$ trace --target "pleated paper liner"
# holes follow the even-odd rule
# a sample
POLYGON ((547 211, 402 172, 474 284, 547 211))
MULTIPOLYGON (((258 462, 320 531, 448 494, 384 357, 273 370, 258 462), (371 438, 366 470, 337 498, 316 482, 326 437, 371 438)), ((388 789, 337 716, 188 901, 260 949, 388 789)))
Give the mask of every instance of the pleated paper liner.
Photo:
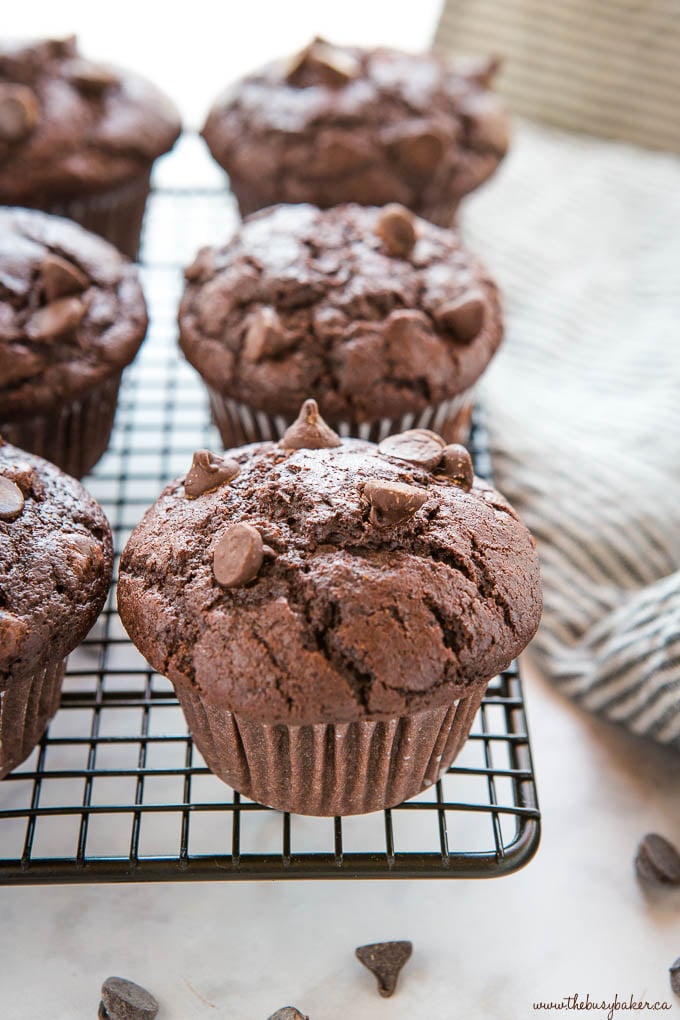
POLYGON ((467 738, 487 685, 483 682, 452 704, 386 720, 328 724, 288 725, 263 723, 211 707, 192 689, 182 687, 176 691, 196 745, 211 770, 228 785, 253 800, 279 810, 306 815, 329 816, 361 814, 388 808, 412 797, 436 783, 457 756, 467 738))
POLYGON ((10 677, 7 688, 0 692, 0 780, 27 758, 40 739, 59 706, 65 663, 61 658, 27 675, 10 677))
POLYGON ((99 384, 87 395, 77 400, 65 403, 51 411, 22 420, 12 421, 0 421, 0 435, 5 441, 54 463, 69 475, 80 478, 89 472, 107 449, 115 417, 121 374, 117 373, 99 384))
MULTIPOLYGON (((456 194, 449 197, 444 197, 438 202, 419 201, 411 206, 412 210, 416 215, 441 227, 451 229, 456 227, 457 212, 461 201, 466 195, 456 194)), ((278 202, 281 199, 272 199, 271 195, 261 192, 250 182, 232 173, 229 177, 231 191, 236 199, 240 214, 242 218, 278 202)), ((349 193, 345 201, 349 202, 354 201, 349 193)), ((314 204, 314 199, 311 194, 307 200, 314 204)), ((368 203, 374 205, 381 203, 368 203)))
POLYGON ((129 258, 136 260, 138 255, 143 218, 150 189, 150 172, 145 172, 126 184, 98 194, 37 206, 46 212, 72 219, 88 230, 103 237, 129 258))
MULTIPOLYGON (((409 413, 397 418, 383 418, 368 422, 326 419, 329 425, 343 437, 354 437, 378 443, 389 435, 414 428, 429 429, 439 434, 448 443, 465 443, 469 440, 471 418, 474 402, 474 390, 471 388, 448 400, 426 408, 419 414, 409 413)), ((295 418, 298 412, 290 416, 274 415, 253 409, 208 387, 212 415, 226 449, 253 442, 278 441, 295 418)))

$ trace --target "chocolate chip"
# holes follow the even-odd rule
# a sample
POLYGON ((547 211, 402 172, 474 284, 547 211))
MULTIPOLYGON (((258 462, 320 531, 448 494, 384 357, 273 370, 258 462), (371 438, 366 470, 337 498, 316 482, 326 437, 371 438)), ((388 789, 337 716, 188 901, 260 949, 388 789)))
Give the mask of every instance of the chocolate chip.
POLYGON ((454 300, 443 304, 434 311, 434 318, 443 328, 454 334, 455 338, 461 342, 468 343, 475 339, 479 334, 482 328, 485 308, 483 296, 478 292, 470 292, 454 300))
POLYGON ((444 148, 443 141, 438 135, 428 131, 415 131, 407 129, 401 136, 396 137, 392 144, 392 148, 399 160, 410 170, 418 174, 429 174, 441 160, 444 148))
POLYGON ((118 977, 108 977, 102 986, 101 993, 103 1007, 110 1020, 154 1020, 158 1013, 159 1005, 154 996, 145 989, 131 981, 118 977))
POLYGON ((48 253, 43 261, 41 268, 43 287, 47 301, 51 302, 62 297, 75 295, 83 292, 88 287, 90 282, 86 274, 71 262, 53 253, 48 253))
POLYGON ((98 1020, 110 1020, 109 1015, 102 1001, 100 1001, 98 1011, 98 1020))
POLYGON ((82 92, 96 95, 110 88, 120 84, 120 78, 113 70, 105 66, 80 59, 76 59, 69 62, 65 72, 70 81, 82 92))
POLYGON ((245 585, 256 577, 262 565, 263 559, 263 542, 260 532, 254 527, 246 523, 238 523, 231 526, 220 536, 213 553, 213 572, 216 580, 221 586, 229 588, 245 585))
POLYGON ((289 426, 280 442, 281 446, 286 449, 326 449, 340 446, 340 437, 327 424, 320 415, 316 401, 308 398, 303 404, 297 419, 289 426))
POLYGON ((396 203, 392 203, 384 207, 379 215, 376 223, 375 232, 382 241, 389 255, 396 257, 405 257, 410 253, 416 242, 417 237, 414 217, 406 208, 396 203))
POLYGON ((24 507, 24 496, 20 488, 12 481, 4 476, 0 476, 0 520, 13 520, 20 515, 24 507))
POLYGON ((425 315, 419 311, 404 309, 399 309, 390 313, 385 324, 384 334, 388 344, 394 344, 398 347, 414 343, 419 344, 421 339, 424 335, 431 335, 431 325, 425 315))
POLYGON ((426 491, 404 483, 379 479, 366 482, 363 488, 363 495, 369 501, 371 508, 369 521, 375 525, 393 525, 401 523, 411 517, 426 501, 429 495, 426 491))
POLYGON ((457 486, 466 491, 470 491, 474 482, 474 473, 471 456, 465 447, 459 444, 450 444, 445 446, 441 452, 441 458, 436 470, 437 475, 443 475, 451 479, 457 486))
POLYGON ((8 83, 1 83, 0 88, 0 139, 9 142, 17 142, 26 137, 37 125, 39 118, 39 108, 37 98, 30 88, 23 85, 8 83))
POLYGON ((240 472, 240 465, 231 458, 224 458, 216 455, 207 450, 199 450, 194 453, 191 467, 185 478, 184 487, 186 496, 191 499, 212 491, 233 480, 240 472))
POLYGON ((246 359, 256 362, 266 357, 274 356, 283 352, 290 348, 294 342, 294 336, 287 334, 282 325, 275 309, 266 306, 257 310, 252 317, 244 339, 243 355, 246 359))
POLYGON ((670 982, 672 990, 676 995, 680 996, 680 957, 669 967, 670 976, 670 982))
POLYGON ((287 1006, 278 1010, 267 1019, 270 1020, 309 1020, 309 1017, 301 1013, 296 1007, 287 1006))
POLYGON ((426 429, 411 429, 404 432, 389 436, 380 443, 378 449, 381 454, 419 465, 427 470, 431 470, 440 462, 445 442, 438 434, 426 429))
POLYGON ((361 63, 350 53, 332 46, 323 40, 317 38, 309 45, 292 59, 285 73, 285 77, 289 84, 299 87, 304 87, 320 84, 332 87, 341 87, 361 74, 361 63))
POLYGON ((36 312, 26 324, 26 333, 30 340, 47 342, 73 334, 80 324, 86 313, 86 307, 78 297, 71 296, 57 299, 36 312))
POLYGON ((408 941, 394 941, 365 945, 354 950, 360 962, 376 976, 380 995, 384 997, 390 997, 395 990, 399 973, 412 954, 412 943, 408 941))
POLYGON ((651 833, 644 836, 638 847, 635 863, 637 873, 639 878, 644 881, 673 886, 680 885, 680 856, 677 850, 668 840, 657 834, 651 833))

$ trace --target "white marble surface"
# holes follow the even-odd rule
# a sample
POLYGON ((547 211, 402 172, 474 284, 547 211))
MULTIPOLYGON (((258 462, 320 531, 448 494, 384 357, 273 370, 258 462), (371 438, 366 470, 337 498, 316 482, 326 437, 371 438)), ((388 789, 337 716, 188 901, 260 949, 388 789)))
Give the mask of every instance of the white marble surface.
POLYGON ((89 1020, 96 1015, 99 982, 112 972, 132 977, 153 990, 162 1002, 162 1020, 225 1019, 263 1020, 281 1005, 295 1003, 315 1020, 371 1020, 440 1017, 444 1020, 515 1020, 548 1014, 533 1010, 534 1001, 579 993, 600 999, 643 997, 674 1003, 665 1016, 677 1015, 680 1003, 670 992, 667 968, 680 954, 680 891, 646 894, 633 876, 632 861, 637 841, 645 831, 658 831, 680 840, 680 758, 633 739, 579 712, 534 674, 526 684, 543 819, 543 841, 535 859, 517 875, 489 881, 242 883, 148 886, 0 889, 0 1016, 9 1020, 89 1020), (372 978, 353 958, 356 944, 390 938, 412 938, 415 951, 393 999, 379 999, 372 978))
MULTIPOLYGON (((680 954, 680 891, 647 895, 634 878, 632 862, 637 841, 647 831, 658 831, 680 841, 680 757, 634 740, 579 712, 534 674, 525 684, 543 818, 543 841, 535 859, 516 876, 488 881, 242 883, 142 886, 0 888, 0 1020, 95 1020, 100 982, 112 972, 135 978, 155 992, 162 1003, 162 1020, 213 1018, 263 1020, 282 1004, 295 1003, 314 1020, 401 1020, 430 1017, 445 1020, 519 1020, 549 1015, 533 1010, 533 1002, 576 994, 598 999, 645 997, 674 1004, 665 1016, 677 1015, 680 1003, 670 992, 667 968, 680 954), (390 938, 411 938, 416 948, 392 1000, 379 999, 371 976, 353 959, 356 944, 390 938)), ((120 0, 116 19, 103 18, 98 5, 65 0, 59 5, 29 2, 13 10, 12 34, 79 31, 89 52, 141 68, 175 95, 189 121, 196 124, 219 85, 256 63, 323 31, 333 38, 418 47, 428 41, 438 1, 320 4, 295 0, 284 5, 258 0, 237 8, 196 0, 189 13, 164 9, 163 46, 156 34, 157 5, 120 0)))

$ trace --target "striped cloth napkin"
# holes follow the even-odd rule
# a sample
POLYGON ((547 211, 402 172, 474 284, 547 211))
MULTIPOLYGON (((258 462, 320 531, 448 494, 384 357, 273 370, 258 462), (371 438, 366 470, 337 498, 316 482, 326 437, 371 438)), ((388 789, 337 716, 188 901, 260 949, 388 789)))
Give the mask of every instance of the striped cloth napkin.
POLYGON ((537 539, 542 562, 545 602, 544 619, 533 647, 544 672, 581 705, 638 733, 680 750, 680 157, 525 124, 518 127, 514 148, 497 177, 466 204, 462 227, 470 246, 484 256, 505 294, 507 341, 484 379, 483 400, 489 421, 498 485, 513 501, 537 539))

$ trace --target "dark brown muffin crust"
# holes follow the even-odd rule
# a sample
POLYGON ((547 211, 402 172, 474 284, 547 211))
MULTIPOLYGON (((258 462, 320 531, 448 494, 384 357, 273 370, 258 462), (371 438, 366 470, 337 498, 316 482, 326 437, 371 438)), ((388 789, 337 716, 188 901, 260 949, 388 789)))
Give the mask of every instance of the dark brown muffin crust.
POLYGON ((244 213, 278 202, 311 202, 326 207, 350 200, 373 206, 397 201, 420 213, 448 198, 460 198, 492 174, 508 147, 508 120, 495 96, 487 89, 496 67, 493 61, 447 60, 432 54, 408 54, 386 49, 365 50, 334 46, 318 39, 292 60, 273 62, 227 89, 212 106, 202 133, 215 159, 229 173, 244 213))
POLYGON ((213 483, 205 476, 208 454, 197 457, 205 491, 189 499, 182 478, 168 486, 132 535, 122 557, 118 594, 120 617, 133 640, 153 666, 180 686, 189 684, 208 705, 267 722, 292 724, 390 718, 450 703, 503 668, 525 647, 537 628, 541 609, 539 570, 533 539, 503 497, 478 478, 470 489, 457 461, 451 469, 443 442, 428 432, 409 438, 397 451, 352 439, 308 449, 315 416, 309 402, 291 442, 307 444, 302 449, 263 443, 229 451, 240 472, 221 470, 221 459, 213 457, 213 483), (439 462, 429 470, 422 464, 434 444, 440 448, 439 462), (232 480, 216 483, 216 471, 232 480))
POLYGON ((110 528, 99 506, 77 482, 47 462, 0 441, 0 691, 70 653, 85 637, 102 609, 110 585, 113 556, 110 528))
POLYGON ((145 173, 157 156, 171 148, 180 133, 180 121, 174 105, 155 87, 135 74, 84 59, 78 52, 75 37, 63 39, 0 44, 0 201, 10 204, 37 205, 107 190, 145 173))
POLYGON ((133 359, 146 333, 147 311, 135 266, 108 244, 70 221, 39 212, 0 207, 0 421, 17 420, 54 407, 62 400, 71 400, 86 393, 105 378, 116 375, 133 359))
POLYGON ((220 392, 266 412, 293 415, 310 391, 317 394, 323 415, 330 421, 362 421, 420 412, 471 387, 502 341, 502 324, 498 292, 481 263, 463 247, 456 234, 414 217, 399 205, 380 209, 350 204, 326 210, 304 205, 275 207, 248 217, 227 247, 203 249, 186 273, 187 283, 179 314, 181 349, 206 382, 220 392))

